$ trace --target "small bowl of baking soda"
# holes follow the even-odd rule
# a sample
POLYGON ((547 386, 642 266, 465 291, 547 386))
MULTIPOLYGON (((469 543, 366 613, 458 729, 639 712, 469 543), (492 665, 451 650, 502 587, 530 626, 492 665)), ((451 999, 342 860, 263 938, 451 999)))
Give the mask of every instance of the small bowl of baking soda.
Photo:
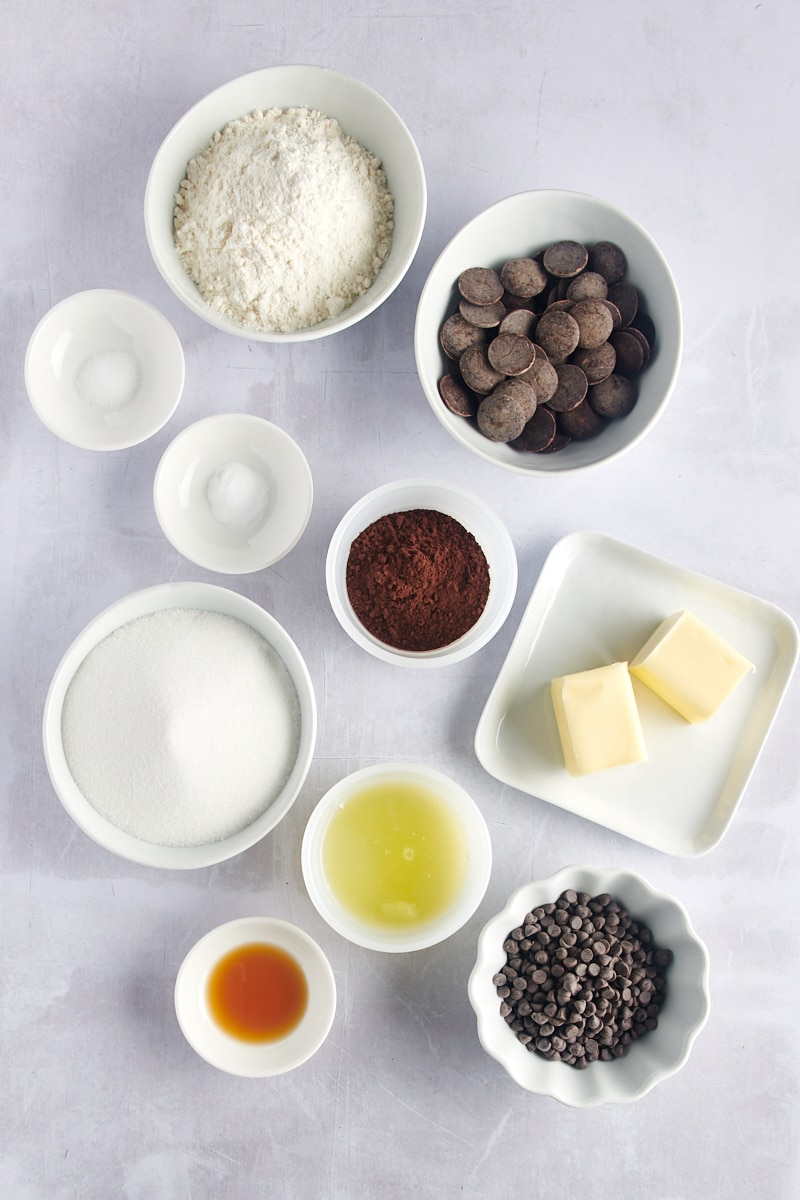
POLYGON ((284 557, 296 545, 308 524, 313 502, 313 483, 310 468, 302 451, 289 435, 272 423, 249 414, 220 414, 201 420, 183 430, 169 445, 158 466, 154 481, 154 503, 157 519, 167 539, 185 557, 201 567, 227 574, 246 574, 266 568, 284 557))
POLYGON ((173 414, 182 395, 185 371, 183 350, 178 337, 168 320, 152 305, 129 293, 108 289, 96 289, 72 295, 53 307, 40 321, 29 340, 25 362, 25 382, 31 404, 43 423, 62 440, 84 449, 110 451, 137 445, 158 432, 173 414))

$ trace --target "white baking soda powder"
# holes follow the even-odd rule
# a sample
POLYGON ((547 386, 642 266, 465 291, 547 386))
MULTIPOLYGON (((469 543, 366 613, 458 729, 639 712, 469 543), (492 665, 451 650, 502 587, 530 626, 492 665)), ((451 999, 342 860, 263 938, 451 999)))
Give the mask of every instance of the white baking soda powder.
POLYGON ((168 609, 139 617, 111 633, 88 654, 69 685, 63 705, 62 734, 67 765, 81 793, 98 812, 119 829, 146 842, 167 846, 200 846, 223 839, 250 825, 280 793, 296 760, 299 743, 299 703, 295 687, 283 660, 261 635, 243 621, 220 613, 193 609, 168 609))
POLYGON ((136 356, 127 350, 112 350, 99 352, 88 357, 81 363, 75 375, 74 384, 77 393, 84 402, 101 412, 115 412, 130 402, 138 389, 140 378, 140 366, 136 356))
POLYGON ((206 493, 211 511, 216 520, 236 530, 244 532, 254 531, 264 522, 269 502, 269 486, 260 472, 243 462, 229 462, 222 465, 214 471, 209 480, 206 493))

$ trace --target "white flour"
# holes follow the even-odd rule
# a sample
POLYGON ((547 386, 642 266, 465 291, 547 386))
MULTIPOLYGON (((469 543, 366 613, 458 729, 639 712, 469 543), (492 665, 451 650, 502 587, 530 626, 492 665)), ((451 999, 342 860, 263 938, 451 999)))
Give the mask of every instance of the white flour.
POLYGON ((372 284, 391 247, 393 204, 379 160, 342 130, 337 121, 315 110, 292 108, 253 112, 229 123, 189 165, 176 200, 174 224, 176 247, 184 265, 208 304, 244 327, 286 332, 308 327, 339 314, 372 284))

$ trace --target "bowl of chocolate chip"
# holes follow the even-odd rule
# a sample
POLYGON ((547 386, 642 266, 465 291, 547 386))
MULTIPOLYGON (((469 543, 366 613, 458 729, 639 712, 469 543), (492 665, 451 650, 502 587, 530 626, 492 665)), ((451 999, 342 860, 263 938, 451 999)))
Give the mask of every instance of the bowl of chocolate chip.
POLYGON ((367 317, 395 291, 412 263, 424 226, 427 198, 423 164, 411 133, 390 104, 365 83, 335 70, 311 65, 281 65, 257 70, 229 81, 194 104, 166 135, 154 158, 145 190, 144 213, 147 241, 156 266, 173 292, 196 315, 219 330, 254 341, 279 342, 308 341, 333 334, 367 317))
POLYGON ((516 591, 518 571, 513 542, 499 517, 479 497, 458 486, 436 479, 406 479, 385 484, 361 498, 342 517, 331 540, 326 561, 326 582, 330 603, 341 626, 356 644, 383 661, 406 667, 434 667, 458 662, 480 650, 498 632, 509 613, 516 591))
POLYGON ((683 1067, 709 1013, 709 956, 681 902, 657 890, 634 871, 574 865, 516 889, 501 912, 488 921, 479 935, 477 957, 468 982, 469 999, 476 1014, 479 1042, 522 1088, 578 1108, 637 1100, 683 1067))
POLYGON ((682 318, 678 292, 667 261, 653 239, 635 220, 604 200, 572 191, 544 190, 511 195, 478 215, 457 233, 438 257, 421 292, 415 326, 415 352, 419 378, 435 416, 454 438, 472 453, 505 469, 528 475, 562 474, 612 461, 641 441, 662 415, 675 385, 682 352, 682 318))

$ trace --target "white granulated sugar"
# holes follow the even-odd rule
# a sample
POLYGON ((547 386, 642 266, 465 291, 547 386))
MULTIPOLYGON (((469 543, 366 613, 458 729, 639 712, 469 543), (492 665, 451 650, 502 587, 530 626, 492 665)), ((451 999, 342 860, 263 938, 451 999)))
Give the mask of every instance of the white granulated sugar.
POLYGON ((90 651, 69 685, 63 705, 62 733, 67 765, 80 791, 98 812, 119 829, 147 842, 167 846, 199 846, 218 841, 243 829, 259 816, 280 793, 296 760, 299 742, 299 700, 289 672, 276 651, 251 626, 224 614, 191 609, 170 609, 146 615, 117 629, 90 651))
POLYGON ((315 110, 299 107, 254 112, 229 123, 189 165, 175 202, 174 225, 176 247, 184 265, 208 305, 242 326, 277 332, 305 329, 340 313, 371 286, 390 250, 393 224, 393 203, 379 159, 342 131, 337 121, 315 110))

